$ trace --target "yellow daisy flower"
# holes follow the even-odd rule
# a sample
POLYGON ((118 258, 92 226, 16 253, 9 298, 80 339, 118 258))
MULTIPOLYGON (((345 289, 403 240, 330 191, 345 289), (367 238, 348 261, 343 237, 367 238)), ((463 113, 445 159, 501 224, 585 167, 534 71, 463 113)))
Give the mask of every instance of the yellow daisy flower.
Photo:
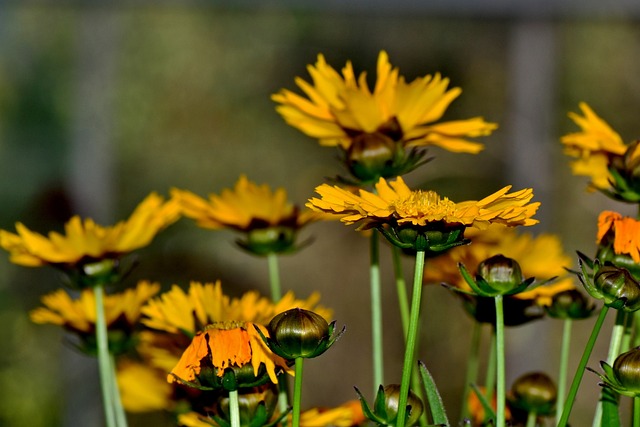
POLYGON ((203 331, 196 334, 191 343, 183 353, 180 359, 167 378, 169 383, 177 381, 197 384, 203 387, 219 388, 226 387, 222 379, 231 369, 239 382, 249 380, 250 385, 233 385, 237 387, 244 387, 262 384, 260 371, 263 367, 272 383, 278 383, 277 376, 279 370, 289 371, 287 362, 282 358, 272 353, 264 343, 255 328, 259 328, 264 335, 268 336, 267 330, 264 326, 249 322, 232 322, 217 322, 206 327, 203 331), (233 369, 241 369, 249 364, 252 368, 254 377, 247 379, 246 375, 233 369), (208 368, 212 369, 218 380, 212 377, 210 372, 202 372, 208 368))
POLYGON ((311 208, 340 216, 342 222, 349 224, 363 222, 359 229, 377 228, 393 243, 404 248, 415 248, 420 238, 424 239, 432 252, 439 252, 464 243, 463 232, 468 227, 483 229, 494 223, 510 226, 529 226, 539 222, 531 218, 539 207, 540 203, 530 203, 533 193, 531 188, 509 193, 510 186, 505 187, 497 192, 479 201, 469 201, 456 203, 431 191, 411 190, 399 176, 395 181, 388 182, 381 177, 375 187, 376 192, 372 193, 362 189, 356 194, 336 186, 324 184, 316 188, 316 192, 322 197, 310 199, 307 205, 311 208))
POLYGON ((609 162, 612 157, 618 157, 623 155, 627 148, 620 135, 616 132, 584 102, 578 105, 582 111, 583 117, 570 111, 569 116, 581 129, 581 131, 562 136, 561 141, 564 145, 566 154, 577 159, 572 164, 572 169, 575 175, 585 175, 591 177, 591 185, 596 188, 609 188, 612 177, 608 169, 609 162))
POLYGON ((449 80, 437 74, 417 78, 411 82, 406 82, 397 69, 391 66, 386 52, 380 51, 377 65, 377 80, 372 92, 368 86, 365 72, 356 78, 351 62, 346 63, 341 75, 326 62, 323 55, 319 55, 315 66, 307 66, 313 81, 313 85, 298 77, 295 82, 308 98, 303 97, 285 89, 271 97, 278 105, 277 110, 284 118, 286 122, 312 137, 320 139, 320 144, 327 146, 340 146, 347 151, 359 135, 386 131, 399 133, 398 138, 408 147, 434 145, 455 152, 478 153, 483 145, 464 139, 490 134, 497 126, 480 118, 437 123, 453 100, 461 94, 461 88, 448 89, 449 80))
POLYGON ((16 234, 0 229, 0 246, 9 252, 11 262, 24 266, 35 267, 50 264, 59 266, 72 267, 105 259, 113 259, 149 244, 158 232, 178 219, 179 215, 179 205, 174 201, 164 202, 163 198, 156 193, 152 193, 142 201, 127 221, 122 221, 111 227, 102 227, 90 219, 83 220, 78 216, 72 217, 65 225, 65 235, 51 231, 47 237, 30 230, 20 222, 16 224, 16 234))
POLYGON ((319 296, 316 292, 306 300, 297 300, 291 291, 285 294, 281 300, 275 303, 255 291, 246 292, 239 298, 231 298, 223 293, 221 284, 219 280, 214 284, 210 283, 204 284, 192 281, 187 292, 175 285, 169 291, 154 299, 150 300, 142 310, 144 317, 141 322, 150 328, 171 333, 181 333, 192 336, 203 327, 214 322, 227 321, 250 322, 266 326, 276 314, 296 307, 315 311, 326 319, 330 318, 332 314, 330 310, 318 305, 319 296))
MULTIPOLYGON (((30 317, 33 322, 40 324, 52 324, 61 326, 66 329, 77 334, 83 341, 85 345, 84 350, 91 351, 95 335, 96 307, 93 289, 83 289, 77 299, 72 298, 66 290, 60 289, 42 297, 43 306, 30 311, 30 317)), ((135 288, 130 288, 121 293, 107 295, 104 300, 105 318, 107 327, 110 332, 111 347, 112 351, 124 350, 132 333, 141 315, 142 306, 161 289, 159 284, 146 281, 140 281, 135 288)))
POLYGON ((247 233, 247 240, 239 243, 243 247, 257 253, 287 251, 293 246, 297 231, 309 223, 323 218, 324 216, 306 209, 301 210, 287 199, 286 189, 279 188, 274 191, 267 184, 259 185, 242 175, 232 189, 224 189, 220 195, 210 194, 208 200, 185 190, 171 189, 172 198, 179 203, 185 216, 194 219, 199 226, 210 229, 222 229, 227 228, 247 233))

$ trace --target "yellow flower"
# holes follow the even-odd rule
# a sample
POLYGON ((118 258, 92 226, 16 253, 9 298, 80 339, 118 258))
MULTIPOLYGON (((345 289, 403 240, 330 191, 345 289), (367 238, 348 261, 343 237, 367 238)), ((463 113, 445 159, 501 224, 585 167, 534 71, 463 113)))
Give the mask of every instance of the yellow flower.
POLYGON ((102 227, 90 219, 83 220, 78 216, 72 217, 65 225, 65 235, 55 232, 50 232, 48 238, 30 230, 21 223, 16 224, 16 234, 0 229, 0 246, 9 252, 11 262, 25 266, 35 267, 48 264, 73 266, 103 259, 113 259, 149 244, 158 232, 178 219, 179 215, 179 207, 175 201, 164 202, 162 196, 152 193, 136 208, 128 220, 120 222, 111 227, 102 227))
POLYGON ((255 291, 246 292, 239 298, 231 298, 223 294, 221 283, 218 281, 214 284, 210 283, 204 284, 197 282, 191 282, 188 292, 175 285, 169 291, 150 301, 142 310, 145 316, 142 320, 143 324, 153 329, 174 333, 182 333, 192 336, 203 327, 214 322, 229 321, 250 322, 266 326, 275 315, 291 308, 298 307, 309 310, 313 310, 328 320, 331 316, 331 312, 325 308, 316 305, 319 299, 318 294, 314 294, 306 300, 297 300, 291 291, 286 294, 275 304, 255 291))
POLYGON ((363 221, 362 229, 366 229, 392 223, 425 226, 431 223, 441 223, 451 225, 459 225, 484 229, 494 222, 510 226, 522 225, 529 226, 539 222, 531 218, 539 207, 539 203, 529 203, 533 196, 532 189, 525 189, 512 193, 508 193, 510 186, 505 187, 499 191, 479 201, 470 201, 456 203, 431 191, 411 190, 399 176, 394 182, 387 182, 382 177, 376 185, 376 194, 361 189, 357 195, 339 187, 324 184, 316 188, 316 192, 320 195, 322 199, 312 198, 307 205, 311 208, 341 216, 341 221, 347 224, 363 221))
POLYGON ((359 400, 351 400, 335 408, 313 408, 302 413, 300 419, 300 427, 323 427, 327 426, 340 427, 349 427, 364 424, 366 419, 363 413, 361 404, 359 400))
POLYGON ((171 195, 181 206, 184 215, 195 220, 200 227, 211 229, 221 229, 228 228, 246 233, 246 241, 236 241, 242 247, 253 253, 262 255, 273 252, 277 253, 293 250, 297 232, 308 223, 326 218, 326 216, 306 209, 302 210, 288 200, 286 190, 280 187, 273 192, 267 184, 259 185, 248 180, 246 176, 242 175, 233 189, 224 189, 220 195, 210 194, 208 201, 186 190, 172 189, 171 195))
POLYGON ((631 195, 628 187, 635 190, 632 182, 637 174, 634 170, 640 160, 640 154, 634 145, 626 145, 620 135, 616 132, 585 103, 579 103, 583 116, 575 113, 569 113, 569 117, 580 127, 581 131, 562 136, 561 141, 564 145, 566 154, 576 159, 571 165, 574 174, 591 177, 590 190, 596 189, 608 191, 613 187, 619 198, 637 197, 637 195, 631 195))
MULTIPOLYGON (((43 324, 49 323, 62 326, 67 329, 79 333, 94 334, 96 311, 94 293, 92 289, 86 289, 81 292, 79 298, 73 299, 66 290, 60 289, 42 297, 42 301, 45 307, 35 308, 30 314, 31 320, 36 323, 43 324)), ((123 292, 106 296, 104 301, 106 322, 109 329, 113 328, 128 330, 134 326, 140 317, 142 306, 160 290, 160 284, 144 281, 140 281, 136 287, 127 289, 123 292)))
MULTIPOLYGON (((286 361, 269 350, 256 330, 258 327, 265 336, 269 334, 264 326, 249 322, 216 322, 195 335, 191 343, 183 353, 180 359, 166 379, 171 383, 177 381, 194 383, 207 387, 222 387, 222 377, 226 375, 229 368, 242 368, 247 365, 252 366, 254 377, 260 377, 260 367, 264 367, 269 378, 273 383, 277 383, 277 374, 279 370, 289 370, 286 361), (201 375, 201 371, 208 367, 212 368, 215 375, 220 378, 220 385, 216 382, 215 386, 209 382, 214 380, 208 372, 201 375)), ((238 383, 243 374, 237 373, 238 383)))
POLYGON ((597 243, 600 245, 605 245, 609 242, 607 241, 611 236, 613 241, 612 246, 615 254, 630 256, 635 263, 640 263, 640 221, 630 217, 625 217, 613 211, 604 211, 599 215, 598 222, 597 243))
POLYGON ((350 61, 342 70, 342 75, 326 63, 324 56, 319 54, 315 66, 307 66, 313 85, 297 77, 296 82, 307 98, 284 89, 271 98, 280 105, 276 108, 287 123, 319 141, 323 146, 339 146, 347 151, 361 137, 388 138, 394 141, 401 140, 404 147, 413 147, 434 145, 455 152, 478 153, 484 146, 466 139, 490 134, 497 126, 478 117, 466 120, 439 122, 451 102, 461 94, 461 88, 448 89, 449 81, 438 74, 422 76, 408 83, 399 73, 399 69, 391 67, 386 51, 379 54, 377 65, 377 79, 372 92, 368 86, 364 72, 357 79, 350 61))
POLYGON ((172 386, 166 382, 165 375, 160 375, 158 369, 143 364, 130 361, 122 361, 118 363, 117 378, 118 385, 121 393, 122 404, 127 412, 136 413, 166 410, 171 409, 174 404, 171 399, 172 397, 172 386))

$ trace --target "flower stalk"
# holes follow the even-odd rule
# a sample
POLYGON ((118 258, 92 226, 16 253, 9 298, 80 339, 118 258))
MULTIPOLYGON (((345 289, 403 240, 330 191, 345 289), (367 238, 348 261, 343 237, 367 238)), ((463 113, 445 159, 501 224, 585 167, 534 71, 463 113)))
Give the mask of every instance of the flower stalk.
POLYGON ((504 323, 503 295, 497 295, 493 298, 495 299, 496 315, 496 379, 497 387, 496 422, 496 427, 504 427, 505 425, 506 381, 505 354, 504 323))
POLYGON ((562 417, 562 405, 564 401, 566 392, 566 381, 570 351, 570 345, 573 321, 570 317, 563 320, 563 330, 561 346, 561 351, 559 364, 558 385, 557 389, 556 412, 556 416, 555 420, 557 424, 562 417))
POLYGON ((592 330, 592 332, 585 347, 568 394, 563 407, 562 415, 558 423, 558 427, 566 427, 582 378, 590 356, 592 352, 598 335, 601 329, 609 309, 609 305, 604 305, 601 310, 592 330))
POLYGON ((104 307, 104 288, 100 283, 93 287, 95 297, 96 313, 96 333, 97 353, 100 377, 100 381, 105 415, 106 427, 116 427, 116 414, 114 402, 114 397, 117 392, 117 388, 113 374, 114 371, 111 364, 111 359, 109 351, 107 330, 104 307))
POLYGON ((378 233, 374 231, 371 236, 370 241, 370 282, 371 304, 372 341, 373 363, 373 379, 374 391, 377 390, 378 386, 384 384, 383 344, 383 333, 381 285, 380 280, 379 243, 379 237, 378 233))
POLYGON ((240 427, 239 403, 238 396, 238 389, 229 391, 229 401, 230 421, 231 427, 240 427))
POLYGON ((295 377, 294 386, 293 401, 292 424, 293 427, 299 427, 300 423, 301 402, 302 388, 303 365, 304 361, 304 357, 299 357, 295 359, 295 377))
POLYGON ((414 278, 412 295, 410 313, 409 328, 407 334, 406 344, 401 381, 400 393, 398 407, 397 427, 404 427, 406 420, 406 411, 412 372, 414 363, 419 323, 419 318, 421 302, 422 280, 424 268, 425 250, 417 250, 416 255, 414 278))

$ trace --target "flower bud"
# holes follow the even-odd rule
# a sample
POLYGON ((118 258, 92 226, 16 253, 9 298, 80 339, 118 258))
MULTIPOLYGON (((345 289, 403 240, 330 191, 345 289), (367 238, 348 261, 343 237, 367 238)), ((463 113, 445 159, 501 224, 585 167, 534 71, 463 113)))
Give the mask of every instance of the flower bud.
POLYGON ((348 149, 346 153, 346 162, 350 172, 358 179, 364 182, 377 180, 381 177, 386 177, 393 176, 393 170, 396 147, 396 143, 387 136, 379 132, 373 133, 364 133, 355 137, 348 149))
POLYGON ((615 360, 613 366, 613 371, 619 384, 629 393, 631 393, 636 396, 640 395, 640 346, 618 356, 615 360))
POLYGON ((626 269, 613 266, 604 266, 595 274, 594 283, 595 287, 601 294, 605 304, 610 305, 615 308, 631 312, 638 310, 640 307, 640 285, 631 275, 626 269))
MULTIPOLYGON (((398 411, 400 391, 400 385, 396 384, 392 384, 385 387, 380 385, 374 404, 374 410, 372 411, 357 388, 356 391, 360 397, 362 408, 365 415, 368 419, 380 425, 395 426, 397 422, 398 411)), ((423 411, 423 405, 422 401, 416 394, 409 390, 407 403, 406 420, 405 425, 409 427, 417 424, 423 411)))
MULTIPOLYGON (((238 391, 238 400, 240 424, 241 427, 259 427, 268 425, 275 411, 278 399, 278 388, 276 384, 271 383, 261 387, 243 388, 238 391)), ((215 408, 213 417, 219 426, 223 427, 231 427, 230 406, 228 394, 219 399, 215 408)))
POLYGON ((253 254, 258 255, 267 255, 271 253, 283 253, 291 251, 295 249, 296 231, 294 227, 289 227, 284 225, 261 228, 254 228, 247 232, 246 236, 246 240, 237 240, 236 242, 240 247, 253 254))
POLYGON ((545 308, 547 312, 551 317, 565 319, 584 319, 590 316, 595 309, 595 305, 581 292, 575 289, 570 289, 558 293, 553 296, 551 305, 545 308))
POLYGON ((517 261, 499 254, 491 257, 481 262, 478 267, 478 275, 482 277, 492 288, 501 293, 506 292, 520 285, 523 281, 523 277, 520 266, 517 261))
POLYGON ((534 412, 539 415, 550 415, 553 411, 557 396, 557 390, 555 384, 548 375, 540 372, 532 372, 519 377, 512 385, 509 403, 514 407, 529 412, 534 412))
POLYGON ((277 315, 271 320, 268 326, 269 337, 262 337, 274 353, 286 359, 307 358, 317 357, 326 351, 344 331, 333 337, 335 322, 328 324, 324 318, 314 312, 298 308, 293 308, 277 315))

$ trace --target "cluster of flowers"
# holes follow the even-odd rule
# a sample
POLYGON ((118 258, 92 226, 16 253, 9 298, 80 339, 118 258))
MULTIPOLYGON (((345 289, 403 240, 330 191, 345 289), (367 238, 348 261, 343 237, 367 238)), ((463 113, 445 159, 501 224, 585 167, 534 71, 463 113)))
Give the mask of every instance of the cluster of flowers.
MULTIPOLYGON (((566 425, 595 338, 609 307, 618 311, 617 336, 601 376, 610 399, 604 399, 603 414, 617 413, 617 394, 639 395, 637 353, 620 353, 631 346, 631 313, 640 308, 638 220, 607 211, 600 216, 595 260, 581 254, 581 269, 576 273, 590 296, 605 303, 568 396, 565 389, 567 351, 561 355, 557 387, 545 373, 533 372, 519 377, 508 394, 505 388, 504 327, 520 325, 547 315, 565 320, 565 350, 572 320, 589 318, 595 311, 593 300, 577 289, 567 269, 572 265, 556 236, 517 234, 514 227, 534 225, 537 208, 532 189, 512 190, 508 185, 484 198, 457 203, 433 191, 410 188, 401 177, 427 163, 426 148, 434 146, 451 152, 477 154, 484 146, 469 139, 488 135, 498 126, 478 118, 441 122, 446 109, 462 92, 437 73, 407 82, 380 52, 374 89, 369 89, 364 72, 357 77, 350 62, 338 73, 319 55, 317 64, 307 67, 313 81, 295 80, 305 96, 284 89, 272 97, 286 122, 326 146, 336 147, 350 175, 318 186, 304 208, 289 202, 285 190, 255 184, 242 175, 234 188, 204 198, 185 190, 173 189, 168 200, 152 192, 126 220, 108 228, 75 216, 65 226, 65 233, 38 234, 18 222, 15 233, 0 229, 0 246, 9 252, 12 262, 28 267, 52 266, 66 273, 74 290, 62 289, 42 298, 43 306, 30 313, 33 322, 60 325, 78 337, 78 349, 98 356, 107 427, 127 425, 126 412, 169 411, 181 426, 265 426, 290 424, 297 426, 410 425, 451 425, 427 366, 416 361, 422 287, 429 283, 443 283, 459 297, 475 325, 460 419, 479 425, 534 424, 553 413, 559 425, 566 425), (358 224, 357 230, 370 238, 374 384, 378 390, 372 407, 358 389, 359 399, 329 410, 301 410, 302 361, 324 353, 340 337, 330 310, 318 304, 318 295, 298 300, 291 291, 282 294, 275 257, 298 250, 297 233, 310 222, 335 218, 347 225, 358 224), (271 294, 269 298, 252 291, 233 299, 223 293, 221 283, 192 283, 186 288, 176 285, 159 295, 161 284, 143 280, 133 288, 121 289, 130 253, 151 243, 155 235, 184 216, 206 229, 233 229, 242 236, 236 243, 245 251, 269 259, 271 294), (405 344, 400 384, 384 383, 378 239, 381 235, 391 243, 405 344), (482 324, 490 326, 493 346, 484 384, 478 379, 479 343, 482 324), (409 299, 399 260, 404 253, 415 257, 415 271, 409 299), (288 385, 290 375, 295 379, 292 403, 288 385)), ((619 201, 640 202, 637 144, 623 145, 620 137, 585 105, 581 105, 585 117, 571 115, 583 131, 562 138, 569 155, 576 157, 574 173, 591 175, 591 187, 619 201)))

